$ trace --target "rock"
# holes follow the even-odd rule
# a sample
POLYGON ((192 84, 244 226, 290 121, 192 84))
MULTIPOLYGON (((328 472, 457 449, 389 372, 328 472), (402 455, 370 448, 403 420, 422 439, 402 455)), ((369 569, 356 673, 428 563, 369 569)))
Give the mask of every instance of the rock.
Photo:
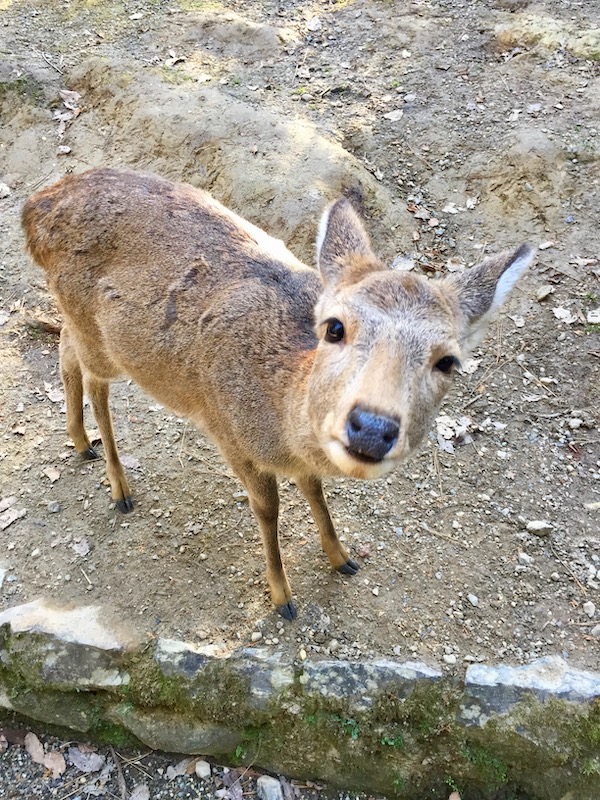
POLYGON ((583 423, 583 419, 577 417, 573 417, 568 420, 568 425, 571 429, 575 430, 580 428, 581 427, 583 423))
POLYGON ((469 594, 468 593, 467 598, 469 602, 472 606, 477 607, 479 603, 479 600, 477 596, 473 594, 469 594))
POLYGON ((257 781, 257 794, 260 800, 283 800, 283 794, 280 782, 276 779, 267 775, 261 775, 257 781))
POLYGON ((47 504, 47 509, 49 513, 57 513, 61 511, 62 507, 60 503, 56 501, 51 502, 47 504))
POLYGON ((445 654, 443 657, 444 662, 449 665, 455 665, 457 661, 457 659, 456 655, 452 654, 445 654))
POLYGON ((204 780, 209 780, 211 776, 211 766, 207 761, 201 760, 196 763, 195 770, 196 776, 204 780))
POLYGON ((527 554, 523 552, 519 552, 518 556, 518 560, 520 564, 527 566, 531 566, 534 562, 534 558, 527 554))
POLYGON ((109 626, 105 612, 98 606, 89 606, 65 608, 47 603, 40 598, 29 603, 12 607, 0 613, 0 626, 8 624, 12 633, 28 633, 45 634, 67 643, 86 645, 103 650, 112 650, 123 651, 131 649, 139 642, 139 638, 121 626, 109 626))
POLYGON ((5 198, 11 195, 11 190, 8 185, 4 183, 0 183, 0 198, 5 198))
POLYGON ((584 612, 589 618, 593 618, 595 614, 596 610, 595 604, 591 601, 587 601, 582 607, 584 612))
POLYGON ((538 536, 545 536, 549 534, 553 529, 553 525, 549 521, 543 520, 534 520, 527 523, 526 527, 527 531, 534 534, 538 536))
POLYGON ((591 635, 596 637, 600 637, 600 624, 599 624, 595 626, 594 626, 591 631, 591 635))
POLYGON ((546 284, 539 287, 536 291, 536 298, 538 302, 541 302, 551 295, 555 290, 553 286, 549 284, 546 284))
POLYGON ((542 701, 549 695, 571 701, 588 701, 600 695, 600 674, 573 668, 559 656, 548 656, 536 660, 525 666, 513 667, 500 664, 492 666, 477 664, 468 667, 465 679, 466 692, 479 707, 486 717, 491 713, 504 713, 523 696, 532 694, 542 701))
POLYGON ((397 662, 383 659, 378 661, 368 662, 328 661, 306 662, 300 680, 307 695, 316 694, 326 699, 347 701, 350 708, 354 710, 364 710, 372 707, 380 691, 392 691, 400 697, 406 697, 417 687, 439 680, 443 676, 439 670, 421 662, 397 662))
POLYGON ((156 709, 147 712, 134 708, 131 704, 124 703, 112 709, 110 715, 113 720, 126 728, 149 747, 170 752, 180 752, 186 754, 195 754, 214 755, 232 752, 241 742, 240 734, 224 726, 211 723, 204 723, 156 709))

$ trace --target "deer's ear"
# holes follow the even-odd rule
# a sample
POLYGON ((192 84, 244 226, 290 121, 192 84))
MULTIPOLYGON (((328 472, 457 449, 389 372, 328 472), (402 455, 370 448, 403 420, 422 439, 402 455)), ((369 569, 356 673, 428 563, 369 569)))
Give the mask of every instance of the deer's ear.
POLYGON ((383 265, 377 259, 372 250, 369 238, 361 220, 349 200, 340 197, 325 210, 320 222, 317 240, 317 264, 325 285, 333 288, 345 278, 353 282, 369 271, 382 269, 383 265))
POLYGON ((503 305, 518 280, 533 261, 535 250, 528 245, 524 244, 515 250, 503 252, 496 256, 489 257, 476 266, 461 273, 445 279, 449 287, 456 293, 460 310, 466 321, 466 349, 471 349, 480 341, 496 311, 503 305))

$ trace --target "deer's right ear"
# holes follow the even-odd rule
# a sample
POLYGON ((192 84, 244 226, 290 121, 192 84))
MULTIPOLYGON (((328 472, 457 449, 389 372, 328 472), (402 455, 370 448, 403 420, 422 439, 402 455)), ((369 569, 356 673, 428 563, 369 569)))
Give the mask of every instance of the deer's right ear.
MULTIPOLYGON (((317 240, 317 263, 325 286, 333 288, 348 273, 365 272, 382 268, 372 250, 369 238, 361 220, 348 199, 340 198, 332 203, 325 211, 320 222, 317 240), (363 269, 356 269, 362 263, 363 269)), ((356 280, 358 275, 351 276, 356 280)))

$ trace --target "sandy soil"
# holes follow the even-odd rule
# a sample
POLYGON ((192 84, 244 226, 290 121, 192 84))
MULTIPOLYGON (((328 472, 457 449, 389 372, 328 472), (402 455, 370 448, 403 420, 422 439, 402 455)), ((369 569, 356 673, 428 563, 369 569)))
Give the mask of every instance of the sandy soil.
POLYGON ((462 3, 457 0, 201 3, 0 0, 0 390, 0 499, 0 564, 5 571, 0 600, 5 608, 43 594, 61 602, 102 603, 149 634, 219 642, 226 649, 261 639, 312 655, 417 657, 459 668, 463 661, 496 660, 523 662, 552 652, 597 669, 600 646, 600 358, 599 171, 600 41, 591 3, 514 0, 462 3), (415 458, 390 478, 366 484, 343 480, 326 484, 334 519, 362 569, 354 579, 332 573, 320 551, 314 524, 294 485, 282 485, 282 542, 300 618, 287 625, 269 608, 260 540, 239 483, 204 436, 123 381, 112 392, 119 445, 134 488, 137 511, 125 518, 112 508, 101 461, 82 462, 66 439, 56 337, 26 323, 56 313, 41 276, 24 252, 18 210, 29 193, 66 173, 102 163, 147 169, 202 185, 310 260, 319 211, 329 197, 360 183, 377 249, 386 258, 413 256, 418 270, 430 276, 476 262, 482 253, 528 241, 541 247, 537 260, 443 408, 444 419, 415 458), (526 529, 532 520, 551 523, 542 537, 526 529), (452 427, 464 417, 468 436, 453 437, 452 427))

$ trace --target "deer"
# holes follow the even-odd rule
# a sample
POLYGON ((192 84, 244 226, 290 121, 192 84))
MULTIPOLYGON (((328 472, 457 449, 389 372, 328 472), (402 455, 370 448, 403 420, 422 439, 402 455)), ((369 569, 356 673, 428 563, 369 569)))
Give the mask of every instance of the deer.
POLYGON ((109 406, 110 382, 125 376, 178 416, 190 420, 214 442, 244 486, 264 543, 267 582, 274 607, 286 621, 298 615, 280 550, 278 477, 292 480, 308 502, 331 568, 351 577, 360 567, 337 537, 323 490, 321 479, 338 476, 371 480, 385 476, 417 449, 462 363, 535 255, 527 244, 487 257, 473 267, 435 279, 387 267, 375 254, 363 222, 348 197, 339 197, 323 211, 316 242, 317 270, 301 262, 279 241, 231 211, 202 189, 125 169, 97 168, 64 178, 32 195, 24 204, 22 220, 28 251, 44 272, 63 319, 59 348, 60 371, 66 399, 66 429, 78 453, 87 460, 99 456, 85 430, 83 409, 84 391, 89 399, 103 446, 112 499, 121 513, 134 510, 130 487, 118 454, 109 406))

